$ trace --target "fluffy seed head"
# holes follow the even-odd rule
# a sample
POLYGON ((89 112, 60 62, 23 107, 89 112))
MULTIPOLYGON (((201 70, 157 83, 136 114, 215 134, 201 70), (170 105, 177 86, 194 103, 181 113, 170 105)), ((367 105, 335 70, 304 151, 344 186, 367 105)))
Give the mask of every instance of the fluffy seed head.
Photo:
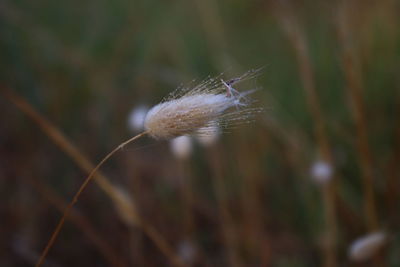
POLYGON ((380 248, 386 243, 387 239, 387 233, 379 231, 381 232, 375 232, 362 237, 354 241, 349 248, 349 258, 354 261, 363 261, 368 259, 375 255, 380 248))
POLYGON ((214 129, 216 124, 223 127, 229 125, 233 122, 243 121, 260 109, 253 109, 245 108, 252 102, 245 96, 254 91, 240 93, 235 90, 232 85, 241 81, 254 77, 258 74, 259 70, 252 70, 237 78, 225 82, 218 77, 208 79, 191 89, 184 88, 174 92, 164 101, 150 109, 145 118, 144 123, 145 128, 149 135, 157 139, 168 139, 179 136, 190 134, 201 128, 203 133, 207 133, 207 129, 214 129), (237 108, 228 112, 233 107, 237 108))
POLYGON ((331 165, 327 162, 322 160, 317 160, 312 166, 310 172, 311 172, 311 176, 316 183, 320 185, 323 185, 329 183, 329 182, 332 178, 333 174, 333 169, 331 165))
POLYGON ((196 257, 198 252, 196 246, 189 240, 184 240, 182 241, 181 241, 178 247, 178 254, 182 260, 186 263, 190 265, 192 265, 195 260, 196 257))

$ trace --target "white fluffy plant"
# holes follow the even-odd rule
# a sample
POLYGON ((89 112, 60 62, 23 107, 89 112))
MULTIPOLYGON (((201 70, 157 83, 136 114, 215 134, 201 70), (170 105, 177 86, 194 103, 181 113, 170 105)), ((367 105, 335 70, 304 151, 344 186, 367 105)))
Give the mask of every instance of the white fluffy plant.
POLYGON ((231 126, 237 122, 243 122, 260 109, 248 107, 253 101, 246 96, 255 90, 239 92, 233 88, 234 84, 254 77, 260 72, 257 70, 252 70, 239 77, 226 82, 219 77, 208 79, 193 88, 182 88, 177 90, 159 104, 150 109, 147 114, 144 121, 144 126, 147 133, 155 139, 168 139, 179 136, 191 134, 197 131, 207 135, 210 131, 214 133, 216 125, 225 128, 231 126))
POLYGON ((150 109, 147 113, 144 119, 144 125, 145 131, 127 140, 119 145, 102 159, 85 180, 65 210, 58 224, 46 246, 36 266, 41 266, 49 250, 53 244, 61 229, 67 216, 83 191, 92 179, 97 170, 114 154, 126 145, 143 136, 147 135, 158 140, 166 140, 185 135, 190 135, 195 133, 206 136, 215 133, 216 126, 220 129, 225 129, 237 124, 249 122, 251 117, 262 109, 258 108, 252 108, 248 106, 254 101, 247 96, 256 90, 240 92, 232 87, 237 83, 257 77, 260 73, 260 69, 248 71, 241 76, 227 81, 224 81, 220 76, 213 78, 208 78, 193 88, 179 88, 172 93, 159 104, 150 109))
POLYGON ((359 238, 353 241, 348 249, 348 253, 350 260, 357 262, 362 262, 370 259, 377 254, 382 247, 388 242, 388 234, 383 231, 376 231, 378 232, 373 232, 359 238))

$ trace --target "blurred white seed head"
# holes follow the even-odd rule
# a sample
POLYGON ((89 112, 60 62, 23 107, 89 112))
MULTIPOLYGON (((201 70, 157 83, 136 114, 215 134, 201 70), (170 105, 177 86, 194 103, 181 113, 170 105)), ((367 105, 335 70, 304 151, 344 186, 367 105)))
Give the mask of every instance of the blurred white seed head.
POLYGON ((192 138, 188 136, 180 136, 170 140, 170 147, 173 154, 175 156, 180 159, 184 159, 189 158, 192 152, 192 138))
POLYGON ((138 222, 137 211, 135 204, 135 203, 131 197, 125 190, 118 186, 113 186, 113 190, 111 195, 112 199, 113 202, 117 212, 121 218, 126 224, 130 226, 137 225, 138 222))
POLYGON ((244 121, 260 109, 251 109, 247 107, 252 101, 245 96, 254 91, 249 91, 240 93, 231 86, 241 81, 255 77, 260 70, 252 70, 239 77, 226 82, 217 77, 208 79, 191 89, 186 88, 182 88, 174 92, 164 101, 150 109, 145 118, 144 123, 145 129, 149 135, 157 139, 168 139, 183 135, 191 134, 201 128, 204 132, 208 129, 216 124, 222 127, 241 121, 244 121))
POLYGON ((387 233, 380 231, 379 232, 375 232, 367 235, 355 240, 350 246, 348 251, 349 257, 352 261, 364 261, 370 258, 375 255, 378 250, 386 243, 387 239, 387 233))
POLYGON ((328 162, 321 160, 317 160, 312 166, 310 171, 312 179, 318 184, 323 185, 328 183, 331 179, 333 174, 333 170, 332 166, 328 162))
POLYGON ((197 252, 196 248, 192 242, 188 240, 184 240, 180 242, 178 248, 178 254, 183 261, 188 264, 192 264, 194 261, 196 257, 197 252))
POLYGON ((147 113, 149 109, 145 106, 140 106, 133 108, 129 115, 128 120, 128 128, 133 132, 139 132, 144 130, 144 121, 147 113))
POLYGON ((221 135, 221 131, 218 126, 219 125, 215 123, 215 125, 205 128, 206 129, 201 128, 197 131, 195 136, 196 138, 202 146, 207 147, 214 145, 218 140, 219 136, 221 135))

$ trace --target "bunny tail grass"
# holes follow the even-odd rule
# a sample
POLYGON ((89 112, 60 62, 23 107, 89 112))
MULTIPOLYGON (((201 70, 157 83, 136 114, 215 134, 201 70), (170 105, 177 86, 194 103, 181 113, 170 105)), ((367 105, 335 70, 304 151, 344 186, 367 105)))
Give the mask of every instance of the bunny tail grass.
POLYGON ((145 131, 135 136, 124 142, 119 145, 102 159, 85 180, 77 192, 74 196, 72 200, 65 209, 63 214, 49 240, 38 261, 35 266, 39 267, 43 264, 46 257, 50 249, 54 243, 64 224, 65 220, 73 207, 78 200, 79 197, 92 179, 93 179, 95 173, 109 158, 126 145, 143 136, 148 133, 145 131))

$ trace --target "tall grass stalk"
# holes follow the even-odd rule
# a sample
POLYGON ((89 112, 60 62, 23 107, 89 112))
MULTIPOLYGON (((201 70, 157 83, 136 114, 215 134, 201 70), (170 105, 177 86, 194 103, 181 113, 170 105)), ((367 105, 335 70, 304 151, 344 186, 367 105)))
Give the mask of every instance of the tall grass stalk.
POLYGON ((193 184, 193 177, 191 174, 190 167, 188 166, 190 163, 188 159, 178 159, 178 168, 180 172, 181 178, 181 193, 182 199, 183 219, 185 236, 190 240, 193 238, 193 234, 195 231, 195 222, 193 210, 194 199, 193 184))
POLYGON ((263 226, 264 218, 268 218, 269 211, 263 202, 262 195, 262 184, 268 180, 268 174, 267 177, 260 172, 260 168, 256 168, 257 161, 267 149, 264 142, 268 142, 268 134, 264 134, 258 139, 253 136, 254 140, 264 140, 261 142, 254 141, 249 143, 247 138, 236 137, 238 145, 234 148, 236 152, 232 153, 236 156, 237 167, 237 171, 241 178, 240 183, 240 189, 241 215, 237 225, 239 236, 238 235, 239 242, 245 250, 246 258, 252 258, 256 264, 263 266, 267 266, 271 265, 271 257, 270 250, 271 244, 267 234, 263 226))
MULTIPOLYGON (((67 219, 78 226, 99 250, 106 260, 113 266, 118 266, 122 267, 127 266, 112 246, 111 247, 94 228, 90 221, 86 219, 86 217, 79 213, 73 211, 70 214, 67 219)), ((30 183, 42 196, 51 205, 61 212, 63 212, 68 203, 51 188, 38 179, 28 179, 30 183)))
POLYGON ((222 156, 218 148, 218 144, 216 144, 207 148, 207 158, 211 167, 213 173, 213 177, 212 181, 214 192, 216 198, 220 219, 220 227, 222 238, 223 243, 225 244, 226 252, 228 258, 229 266, 238 267, 243 266, 240 258, 238 252, 239 251, 238 234, 233 217, 229 209, 229 198, 227 190, 227 184, 224 178, 225 176, 222 159, 222 156))
MULTIPOLYGON (((306 99, 310 114, 312 118, 314 134, 317 143, 318 155, 323 161, 328 163, 330 166, 334 166, 331 148, 326 130, 326 120, 323 114, 315 82, 313 65, 310 58, 306 36, 300 22, 293 13, 292 7, 286 2, 279 2, 283 4, 276 6, 277 17, 282 27, 284 32, 287 36, 294 51, 298 66, 299 73, 304 90, 306 94, 306 99)), ((331 177, 329 182, 323 185, 321 189, 321 193, 323 201, 326 232, 325 234, 327 239, 324 248, 325 251, 324 266, 329 267, 333 267, 337 265, 336 260, 336 251, 337 221, 335 209, 335 196, 336 194, 334 177, 331 177)))
POLYGON ((76 193, 73 197, 72 201, 68 204, 59 222, 49 240, 44 250, 43 251, 41 256, 36 265, 38 267, 42 265, 50 249, 54 243, 64 224, 66 217, 70 214, 71 210, 78 200, 79 197, 90 182, 95 176, 96 171, 112 156, 121 149, 128 144, 134 141, 147 134, 147 132, 143 132, 131 138, 124 142, 119 145, 108 154, 98 163, 85 180, 76 193))
MULTIPOLYGON (((394 221, 392 223, 396 222, 400 219, 398 211, 399 206, 398 204, 400 200, 400 173, 397 168, 400 161, 400 117, 397 117, 397 121, 395 129, 394 138, 394 148, 393 153, 390 160, 388 168, 388 181, 386 185, 386 190, 387 194, 386 197, 386 201, 388 208, 388 214, 390 218, 394 221)), ((400 94, 398 89, 396 100, 396 107, 395 112, 400 115, 400 94)))
POLYGON ((343 71, 346 81, 346 90, 348 98, 348 105, 355 125, 356 135, 356 144, 358 159, 362 174, 362 178, 364 197, 364 213, 368 230, 371 231, 377 230, 378 223, 374 190, 374 162, 367 135, 368 129, 366 119, 365 108, 363 98, 363 87, 360 67, 357 59, 355 45, 354 41, 351 36, 353 35, 350 28, 350 12, 355 11, 350 9, 350 5, 342 1, 338 8, 334 19, 337 32, 338 41, 340 46, 340 55, 343 71))

